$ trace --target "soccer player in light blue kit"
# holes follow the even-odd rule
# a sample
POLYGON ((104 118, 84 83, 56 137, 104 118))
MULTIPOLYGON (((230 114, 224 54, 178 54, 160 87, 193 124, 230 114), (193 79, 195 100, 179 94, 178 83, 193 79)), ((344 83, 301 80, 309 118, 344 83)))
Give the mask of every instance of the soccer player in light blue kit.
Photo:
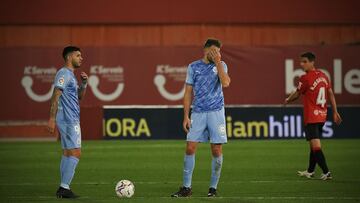
POLYGON ((59 70, 55 76, 54 85, 55 86, 51 101, 50 118, 48 124, 48 128, 51 134, 55 131, 55 122, 60 133, 63 154, 61 159, 60 168, 61 184, 56 193, 57 198, 74 198, 79 197, 70 190, 70 184, 75 173, 75 170, 81 154, 81 140, 80 117, 80 113, 79 100, 84 97, 86 91, 88 75, 84 72, 81 72, 81 82, 80 87, 74 74, 75 69, 79 68, 83 59, 81 55, 80 48, 72 46, 64 47, 63 53, 63 57, 65 61, 64 67, 59 70))
POLYGON ((209 191, 207 197, 216 197, 216 191, 220 176, 223 161, 222 148, 222 144, 227 143, 226 125, 225 120, 223 87, 228 87, 230 83, 230 79, 225 62, 221 61, 221 53, 220 55, 221 42, 216 39, 209 39, 205 42, 204 49, 204 55, 203 59, 195 61, 188 66, 185 88, 184 103, 184 114, 183 127, 187 135, 187 142, 184 160, 183 181, 183 186, 175 193, 170 196, 175 197, 190 197, 192 194, 191 183, 193 170, 195 165, 195 154, 198 143, 210 140, 212 155, 212 170, 209 191), (189 119, 190 107, 193 96, 191 117, 189 119))

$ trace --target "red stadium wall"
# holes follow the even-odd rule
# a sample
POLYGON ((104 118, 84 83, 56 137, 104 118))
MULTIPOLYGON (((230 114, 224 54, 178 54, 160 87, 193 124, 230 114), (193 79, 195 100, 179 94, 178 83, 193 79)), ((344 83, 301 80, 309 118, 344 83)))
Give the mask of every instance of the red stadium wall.
MULTIPOLYGON (((64 46, 71 44, 82 46, 85 62, 82 68, 93 75, 99 79, 98 92, 110 96, 119 84, 124 84, 123 91, 116 99, 104 101, 94 94, 94 88, 89 88, 86 99, 82 103, 82 121, 87 127, 82 129, 85 136, 101 136, 102 118, 101 105, 106 104, 164 104, 168 105, 181 104, 179 100, 170 100, 161 95, 154 81, 157 75, 164 75, 167 81, 163 89, 173 96, 181 90, 184 78, 184 67, 191 61, 201 57, 201 45, 208 36, 220 38, 224 42, 223 55, 224 59, 228 64, 233 81, 231 87, 225 92, 227 104, 280 104, 289 86, 286 75, 297 75, 291 71, 286 74, 286 67, 291 65, 287 59, 293 59, 294 68, 299 68, 296 61, 299 53, 305 50, 313 50, 319 55, 318 67, 326 68, 334 81, 337 89, 337 98, 340 104, 359 105, 359 93, 353 93, 358 89, 359 53, 359 46, 346 46, 360 44, 360 3, 356 0, 334 1, 293 1, 281 0, 265 1, 259 0, 189 1, 157 0, 151 1, 129 0, 95 0, 90 2, 85 0, 73 1, 68 0, 58 1, 35 0, 30 2, 25 0, 15 1, 3 0, 0 7, 0 58, 3 63, 0 68, 6 76, 0 83, 0 89, 6 96, 2 97, 0 113, 0 137, 18 137, 23 135, 44 137, 49 136, 44 130, 48 116, 49 102, 47 98, 55 70, 63 64, 60 54, 64 46), (39 102, 33 100, 28 93, 33 89, 33 96, 42 95, 39 102), (40 121, 41 125, 22 125, 32 120, 40 121), (271 84, 271 89, 264 91, 271 84)), ((162 81, 161 77, 157 77, 158 85, 162 81)))
POLYGON ((342 24, 340 25, 328 24, 234 24, 204 25, 200 24, 192 24, 190 25, 81 25, 28 25, 24 26, 14 25, 0 25, 0 47, 61 47, 68 44, 75 44, 79 46, 102 47, 107 46, 134 46, 138 47, 151 46, 162 46, 166 47, 183 46, 201 46, 204 40, 210 36, 219 38, 227 46, 282 46, 305 45, 330 45, 353 44, 360 42, 360 24, 342 24))
POLYGON ((335 44, 351 44, 360 42, 360 2, 356 0, 334 1, 321 0, 317 1, 306 0, 300 1, 274 0, 270 1, 256 0, 225 0, 221 1, 209 0, 186 1, 164 0, 145 1, 135 0, 97 0, 91 1, 81 0, 74 2, 69 0, 57 1, 34 0, 30 3, 25 0, 15 1, 3 0, 0 7, 0 47, 24 46, 29 47, 61 47, 67 44, 76 44, 80 46, 199 46, 208 36, 219 37, 227 46, 273 46, 335 44))
POLYGON ((206 23, 219 23, 223 24, 234 23, 335 23, 359 23, 360 15, 358 11, 360 7, 359 1, 355 0, 345 0, 341 1, 331 0, 320 0, 316 1, 308 0, 297 1, 279 0, 263 1, 265 0, 224 0, 220 1, 214 0, 185 0, 181 1, 171 0, 154 0, 150 1, 136 0, 95 0, 91 1, 83 0, 74 1, 68 0, 56 1, 32 0, 30 4, 27 0, 20 0, 16 1, 8 0, 3 0, 0 9, 0 23, 3 24, 75 24, 79 25, 90 24, 144 24, 159 23, 163 24, 206 23))

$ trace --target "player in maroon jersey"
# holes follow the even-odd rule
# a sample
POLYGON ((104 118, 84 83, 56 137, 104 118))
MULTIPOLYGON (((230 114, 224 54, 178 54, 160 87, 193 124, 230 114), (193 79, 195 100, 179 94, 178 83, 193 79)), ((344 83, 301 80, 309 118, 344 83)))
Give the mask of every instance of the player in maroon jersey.
POLYGON ((300 65, 306 73, 301 76, 296 90, 285 99, 285 105, 297 99, 302 95, 304 108, 303 110, 305 129, 304 129, 306 138, 310 145, 310 156, 308 169, 304 171, 298 171, 298 175, 310 178, 314 177, 314 172, 316 164, 318 164, 324 173, 319 177, 323 180, 333 179, 326 163, 325 157, 322 151, 321 146, 320 138, 322 134, 322 127, 326 121, 327 113, 327 99, 330 99, 333 113, 333 121, 339 125, 342 120, 338 112, 335 98, 331 86, 331 84, 328 78, 322 71, 318 70, 314 67, 315 55, 309 51, 300 55, 300 65))

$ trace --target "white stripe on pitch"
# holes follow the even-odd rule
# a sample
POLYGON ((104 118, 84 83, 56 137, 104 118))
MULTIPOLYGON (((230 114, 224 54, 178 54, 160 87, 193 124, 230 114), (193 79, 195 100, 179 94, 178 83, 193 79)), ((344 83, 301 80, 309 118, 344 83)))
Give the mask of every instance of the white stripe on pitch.
MULTIPOLYGON (((308 179, 304 179, 302 180, 254 180, 234 181, 220 181, 221 184, 230 184, 251 183, 257 184, 266 183, 282 183, 286 182, 291 183, 300 183, 304 182, 320 180, 321 179, 314 179, 310 180, 308 179)), ((38 183, 23 182, 25 183, 0 183, 0 186, 28 186, 45 185, 49 185, 58 184, 56 183, 42 183, 36 182, 38 183)), ((180 184, 180 182, 178 181, 133 181, 135 185, 136 184, 165 184, 163 183, 170 184, 180 184)), ((109 185, 116 184, 116 182, 79 182, 81 183, 76 182, 71 184, 73 185, 109 185)), ((344 181, 354 183, 360 183, 360 180, 341 180, 344 181)), ((208 181, 193 181, 193 183, 208 183, 208 181)))

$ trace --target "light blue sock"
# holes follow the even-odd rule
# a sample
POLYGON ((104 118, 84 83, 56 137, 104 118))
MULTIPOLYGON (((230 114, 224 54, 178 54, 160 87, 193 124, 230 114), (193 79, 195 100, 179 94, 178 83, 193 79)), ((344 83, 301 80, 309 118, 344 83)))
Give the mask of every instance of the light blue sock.
POLYGON ((63 179, 64 169, 64 168, 66 161, 67 157, 63 155, 62 156, 60 164, 60 175, 61 181, 63 179))
POLYGON ((62 177, 60 186, 67 189, 70 189, 70 185, 73 177, 74 176, 76 167, 79 161, 79 159, 73 156, 70 156, 65 159, 65 163, 63 172, 64 172, 62 177))
POLYGON ((218 184, 221 172, 222 165, 223 161, 223 156, 221 155, 218 157, 213 157, 212 160, 212 171, 211 175, 210 188, 217 188, 217 184, 218 184))
POLYGON ((192 175, 195 164, 195 155, 187 155, 185 154, 184 158, 184 162, 183 179, 183 186, 186 187, 191 187, 192 175))

